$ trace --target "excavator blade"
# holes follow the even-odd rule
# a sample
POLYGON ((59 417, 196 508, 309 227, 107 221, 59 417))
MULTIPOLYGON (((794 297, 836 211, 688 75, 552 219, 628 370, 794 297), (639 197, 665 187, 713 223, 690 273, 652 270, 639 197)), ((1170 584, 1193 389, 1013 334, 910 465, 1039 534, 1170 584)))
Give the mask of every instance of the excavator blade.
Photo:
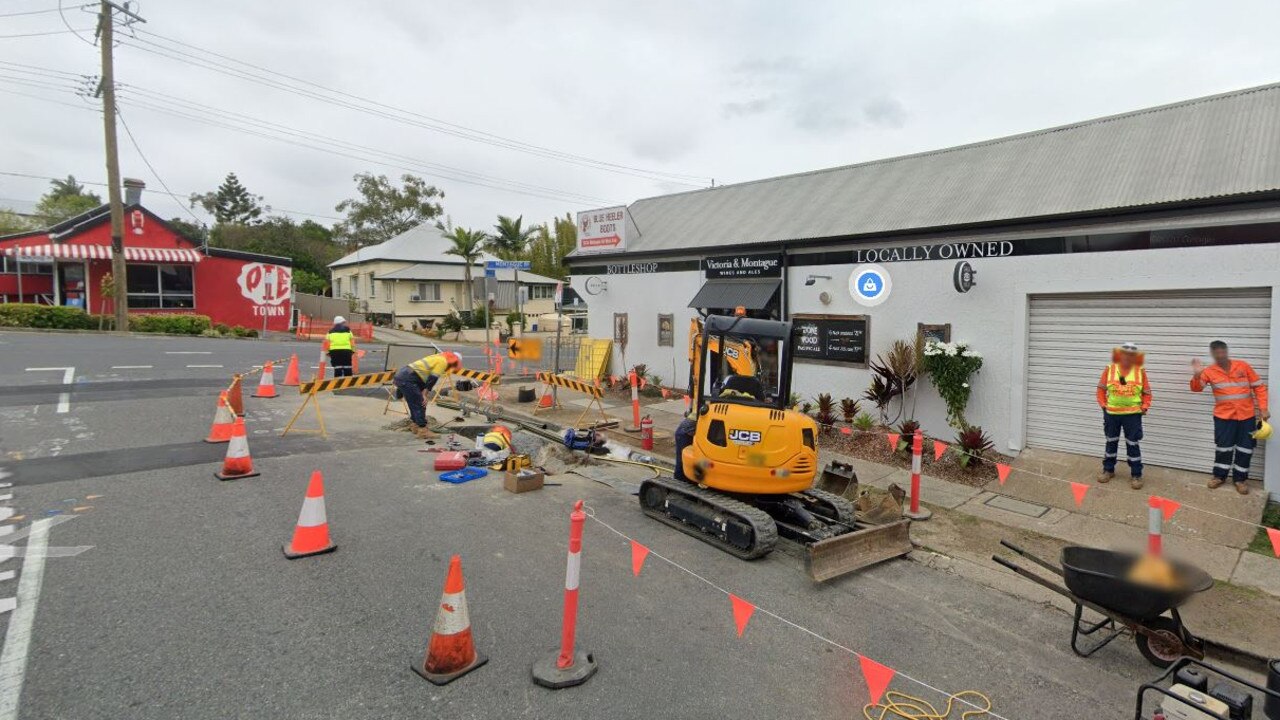
POLYGON ((806 546, 806 569, 813 580, 820 582, 835 578, 885 560, 905 555, 913 549, 909 535, 910 520, 905 519, 882 525, 857 525, 857 530, 806 546))

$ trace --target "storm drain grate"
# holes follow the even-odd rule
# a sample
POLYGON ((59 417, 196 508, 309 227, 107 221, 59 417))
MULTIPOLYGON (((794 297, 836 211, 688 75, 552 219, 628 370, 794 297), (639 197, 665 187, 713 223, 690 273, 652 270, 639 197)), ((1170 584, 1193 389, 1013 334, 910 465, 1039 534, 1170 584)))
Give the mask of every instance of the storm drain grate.
POLYGON ((995 495, 985 501, 984 505, 1033 518, 1039 518, 1045 515, 1050 509, 1049 507, 1003 496, 995 495))

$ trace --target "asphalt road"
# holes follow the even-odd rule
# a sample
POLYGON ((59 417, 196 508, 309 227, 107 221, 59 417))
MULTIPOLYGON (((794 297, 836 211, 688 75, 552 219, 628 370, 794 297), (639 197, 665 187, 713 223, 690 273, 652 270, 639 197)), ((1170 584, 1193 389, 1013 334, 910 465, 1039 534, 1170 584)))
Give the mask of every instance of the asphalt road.
MULTIPOLYGON (((90 549, 44 560, 42 578, 29 557, 0 562, 15 577, 0 581, 0 599, 17 596, 0 653, 0 718, 446 717, 451 718, 859 718, 868 694, 851 649, 939 689, 984 691, 1004 718, 1130 717, 1137 686, 1155 674, 1129 642, 1118 642, 1086 661, 1068 649, 1069 619, 1057 611, 998 593, 953 575, 900 559, 820 586, 807 581, 794 551, 746 564, 644 517, 626 493, 574 474, 555 477, 563 485, 521 495, 507 494, 493 477, 462 485, 442 484, 425 470, 427 457, 407 435, 386 430, 380 402, 361 398, 325 399, 332 437, 278 435, 297 398, 245 399, 258 478, 224 483, 214 479, 224 446, 204 444, 216 394, 230 371, 293 352, 309 358, 316 344, 0 332, 0 448, 5 454, 18 529, 42 519, 71 518, 48 529, 49 545, 90 549), (584 687, 553 692, 532 685, 528 669, 557 644, 569 507, 576 498, 585 498, 596 517, 702 578, 650 556, 640 577, 632 577, 630 543, 594 521, 586 525, 579 646, 595 654, 602 670, 584 687), (490 664, 446 687, 431 686, 409 670, 425 649, 449 557, 462 555, 475 636, 490 664), (311 470, 322 469, 336 553, 291 562, 282 557, 311 470), (788 624, 758 611, 739 639, 729 601, 718 586, 788 619, 788 624)), ((890 688, 938 701, 941 696, 899 675, 890 688)), ((626 479, 624 471, 591 469, 591 474, 626 479)))

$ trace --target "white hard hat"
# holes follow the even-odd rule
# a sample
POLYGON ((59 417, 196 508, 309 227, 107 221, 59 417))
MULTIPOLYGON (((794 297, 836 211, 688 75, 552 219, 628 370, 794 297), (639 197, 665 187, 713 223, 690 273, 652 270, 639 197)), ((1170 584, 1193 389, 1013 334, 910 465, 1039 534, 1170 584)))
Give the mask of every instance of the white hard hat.
POLYGON ((346 323, 346 318, 340 315, 334 317, 333 322, 336 324, 341 324, 346 323))
POLYGON ((1140 352, 1139 348, 1137 344, 1132 342, 1126 342, 1121 344, 1119 348, 1122 352, 1136 353, 1140 352))

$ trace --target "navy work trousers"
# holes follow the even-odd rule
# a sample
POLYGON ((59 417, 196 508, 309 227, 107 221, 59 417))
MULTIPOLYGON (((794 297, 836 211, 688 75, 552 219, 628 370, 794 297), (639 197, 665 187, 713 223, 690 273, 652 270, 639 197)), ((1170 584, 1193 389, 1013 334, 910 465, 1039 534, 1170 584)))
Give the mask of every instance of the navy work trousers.
POLYGON ((1143 468, 1139 441, 1143 438, 1142 413, 1122 414, 1113 414, 1104 411, 1104 433, 1106 441, 1103 462, 1103 470, 1112 474, 1115 470, 1118 458, 1118 446, 1122 436, 1126 444, 1127 452, 1127 460, 1132 477, 1138 478, 1142 477, 1143 468))
POLYGON ((406 404, 411 421, 418 427, 427 427, 427 421, 424 394, 432 389, 438 378, 433 374, 425 383, 410 367, 406 366, 399 369, 393 377, 393 383, 406 404))
POLYGON ((1212 472, 1214 476, 1225 480, 1231 471, 1234 482, 1245 482, 1248 478, 1250 465, 1256 441, 1251 435, 1257 428, 1256 418, 1252 417, 1242 420, 1230 420, 1214 417, 1215 446, 1215 458, 1212 472))

